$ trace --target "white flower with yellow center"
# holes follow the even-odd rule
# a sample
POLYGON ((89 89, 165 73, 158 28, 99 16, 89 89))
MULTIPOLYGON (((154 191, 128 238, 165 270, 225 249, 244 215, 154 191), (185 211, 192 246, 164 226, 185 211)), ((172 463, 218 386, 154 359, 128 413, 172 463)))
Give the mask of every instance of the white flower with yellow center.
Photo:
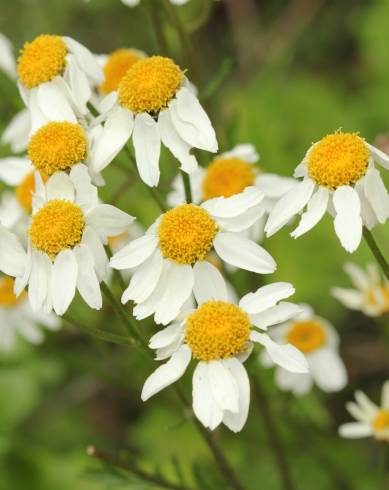
POLYGON ((27 300, 27 294, 24 290, 17 298, 14 293, 14 279, 10 277, 0 275, 0 350, 10 350, 14 345, 18 334, 33 344, 37 344, 43 341, 44 337, 40 327, 42 326, 52 330, 57 330, 60 326, 59 318, 52 314, 45 314, 33 311, 27 300))
MULTIPOLYGON (((279 388, 285 391, 291 391, 298 396, 304 394, 311 390, 313 382, 322 390, 326 392, 335 392, 344 388, 347 383, 347 373, 343 362, 339 354, 339 337, 333 326, 325 319, 315 315, 312 309, 306 305, 300 305, 303 311, 293 320, 273 328, 268 332, 272 339, 281 344, 292 344, 304 354, 309 366, 309 373, 302 376, 297 376, 280 367, 276 367, 275 379, 279 388)), ((262 360, 264 364, 269 366, 273 364, 268 356, 263 356, 262 360)))
POLYGON ((348 274, 353 284, 356 289, 351 289, 336 287, 332 288, 331 293, 336 298, 348 308, 355 310, 361 311, 368 316, 377 317, 382 315, 389 314, 389 281, 385 278, 381 278, 378 268, 374 263, 368 264, 366 271, 357 265, 352 263, 347 263, 344 267, 345 272, 348 274))
POLYGON ((102 71, 91 52, 85 47, 70 37, 53 35, 40 35, 32 41, 25 44, 18 59, 17 69, 20 92, 25 103, 30 110, 34 128, 34 118, 44 118, 51 120, 77 122, 77 117, 84 116, 88 113, 87 105, 92 93, 92 87, 101 83, 103 79, 102 71))
POLYGON ((366 437, 373 437, 378 440, 382 441, 389 442, 389 381, 386 381, 382 387, 381 406, 375 404, 361 391, 355 392, 355 402, 347 402, 346 407, 351 416, 355 418, 358 422, 345 423, 339 427, 339 435, 346 438, 350 438, 354 439, 366 437))
POLYGON ((133 241, 113 256, 110 262, 111 267, 118 269, 134 269, 134 274, 128 287, 123 294, 122 303, 132 300, 138 305, 134 308, 134 314, 139 320, 154 314, 155 323, 167 324, 177 316, 182 306, 192 293, 200 295, 214 284, 219 284, 220 273, 215 266, 205 260, 213 248, 218 256, 227 263, 246 270, 265 274, 274 272, 276 264, 273 258, 260 246, 238 233, 250 227, 259 216, 259 205, 264 196, 255 187, 248 187, 243 193, 229 198, 216 198, 205 202, 200 206, 192 204, 184 204, 168 211, 158 218, 143 237, 133 241))
POLYGON ((50 312, 52 307, 57 314, 63 314, 69 306, 77 289, 84 300, 91 308, 100 309, 102 304, 101 292, 99 283, 107 278, 108 261, 103 244, 107 244, 107 238, 121 233, 128 229, 134 218, 112 206, 98 203, 97 190, 91 183, 86 166, 80 164, 73 166, 69 174, 58 172, 51 176, 45 185, 36 173, 36 191, 33 197, 32 216, 28 231, 26 251, 16 236, 4 227, 0 225, 0 270, 9 275, 15 277, 15 294, 18 295, 28 285, 28 295, 33 310, 50 312))
POLYGON ((360 244, 363 226, 371 229, 378 223, 385 223, 389 215, 389 196, 375 163, 389 170, 389 156, 368 143, 356 133, 345 133, 338 131, 325 137, 311 146, 302 162, 295 170, 295 177, 304 177, 302 181, 283 196, 276 205, 270 215, 265 228, 267 235, 271 236, 281 228, 295 215, 302 211, 307 204, 307 209, 302 215, 299 225, 291 234, 295 239, 315 227, 327 210, 334 218, 335 231, 343 247, 349 252, 355 251, 360 244))
MULTIPOLYGON (((206 168, 198 167, 190 176, 190 180, 193 200, 196 204, 217 197, 229 197, 241 193, 247 186, 255 186, 265 195, 261 205, 262 215, 250 230, 252 239, 258 242, 263 236, 263 230, 268 213, 272 210, 276 202, 297 183, 294 179, 273 174, 262 172, 260 168, 254 165, 259 160, 259 156, 254 146, 250 144, 239 144, 232 149, 217 156, 206 168)), ((173 182, 173 190, 168 196, 168 202, 172 207, 185 202, 185 193, 182 179, 178 175, 173 182)))
POLYGON ((251 353, 253 342, 263 346, 274 363, 294 373, 308 373, 308 365, 302 353, 292 345, 280 345, 272 341, 268 335, 256 329, 266 330, 268 326, 290 318, 301 310, 292 303, 280 301, 294 293, 293 285, 286 283, 272 283, 244 296, 237 305, 228 300, 226 289, 210 283, 208 289, 197 295, 198 308, 187 314, 180 320, 173 323, 152 337, 149 344, 152 349, 156 349, 156 359, 161 360, 169 358, 168 362, 156 369, 145 382, 141 395, 143 402, 182 377, 193 356, 197 363, 193 376, 193 409, 196 416, 204 426, 212 430, 222 423, 235 432, 240 431, 246 422, 249 408, 250 394, 249 380, 243 363, 251 353))
POLYGON ((104 129, 94 150, 93 158, 95 171, 99 172, 107 166, 132 137, 139 174, 143 181, 150 186, 158 185, 160 175, 159 162, 161 141, 180 162, 182 170, 190 174, 197 168, 197 160, 190 153, 191 147, 213 152, 217 152, 217 144, 215 132, 207 115, 192 91, 183 71, 169 58, 158 56, 151 56, 140 60, 133 64, 119 83, 118 90, 107 95, 101 105, 105 107, 105 120, 104 129))

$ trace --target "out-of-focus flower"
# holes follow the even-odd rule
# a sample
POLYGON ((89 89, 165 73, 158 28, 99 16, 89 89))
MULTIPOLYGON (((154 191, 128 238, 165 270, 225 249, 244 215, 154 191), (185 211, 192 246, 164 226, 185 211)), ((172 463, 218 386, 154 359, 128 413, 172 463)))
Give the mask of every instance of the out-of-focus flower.
POLYGON ((35 129, 34 118, 52 120, 77 122, 77 117, 85 116, 88 112, 87 105, 92 93, 92 87, 100 84, 103 79, 103 73, 91 52, 85 47, 70 37, 53 35, 40 35, 30 42, 25 44, 18 59, 17 72, 18 72, 20 93, 27 107, 31 110, 32 125, 35 129))
POLYGON ((348 411, 358 422, 345 423, 339 427, 339 435, 346 438, 360 438, 372 436, 376 439, 389 442, 389 381, 386 381, 382 388, 381 405, 380 407, 375 404, 361 391, 355 392, 355 402, 349 402, 345 405, 348 411))
POLYGON ((14 291, 17 297, 28 284, 28 296, 33 310, 49 312, 53 309, 58 314, 63 314, 69 307, 77 288, 85 302, 92 308, 101 309, 102 301, 99 282, 107 278, 108 261, 103 244, 107 243, 107 238, 121 233, 128 229, 134 218, 112 206, 98 203, 97 190, 91 183, 86 165, 78 164, 72 167, 69 175, 63 172, 56 172, 44 185, 38 173, 36 173, 36 188, 32 204, 32 216, 27 239, 27 251, 16 236, 0 224, 0 270, 7 274, 16 278, 14 291))
POLYGON ((347 307, 353 310, 358 310, 369 316, 376 317, 389 313, 389 283, 386 278, 382 279, 377 266, 373 263, 368 264, 366 271, 357 265, 352 263, 347 263, 344 267, 345 272, 347 273, 356 289, 351 289, 336 287, 332 288, 331 294, 347 307))
POLYGON ((258 273, 273 273, 277 264, 267 251, 260 246, 239 233, 250 227, 260 215, 258 207, 264 196, 256 187, 247 187, 243 193, 227 198, 220 197, 206 201, 200 206, 192 204, 183 204, 161 215, 142 237, 132 242, 113 256, 110 262, 111 267, 118 269, 136 269, 128 288, 123 292, 122 303, 132 300, 137 304, 133 311, 136 318, 142 319, 154 314, 155 322, 166 325, 177 316, 181 308, 192 292, 199 298, 211 288, 224 287, 221 275, 217 268, 205 260, 212 248, 220 258, 228 264, 258 273))
MULTIPOLYGON (((190 179, 193 202, 198 203, 217 197, 229 197, 241 193, 247 186, 255 186, 263 192, 264 196, 261 206, 263 213, 261 217, 253 226, 251 230, 251 236, 254 241, 260 240, 263 236, 263 230, 268 213, 272 210, 276 202, 297 183, 294 179, 264 172, 258 167, 254 165, 260 158, 253 144, 239 144, 232 149, 219 155, 205 168, 199 167, 190 175, 190 179)), ((185 193, 181 176, 177 176, 173 182, 173 190, 168 196, 168 203, 173 207, 185 202, 185 193)))
MULTIPOLYGON (((325 392, 334 392, 343 389, 347 383, 347 373, 343 362, 339 354, 339 338, 335 329, 327 320, 315 315, 312 309, 306 305, 301 305, 302 313, 293 320, 273 328, 268 332, 272 339, 281 344, 288 343, 293 345, 305 354, 309 367, 309 373, 302 376, 297 376, 279 367, 276 368, 275 379, 279 388, 285 391, 291 391, 298 396, 309 391, 314 383, 325 392)), ((274 362, 265 354, 261 359, 265 365, 271 366, 274 362)))
POLYGON ((149 376, 144 385, 141 396, 144 401, 179 379, 184 373, 192 357, 198 361, 193 376, 193 409, 196 416, 204 426, 212 430, 222 423, 235 432, 240 431, 246 422, 249 408, 250 393, 249 380, 243 364, 250 354, 254 342, 262 345, 274 363, 294 373, 308 373, 308 365, 302 353, 292 345, 280 345, 273 341, 268 335, 257 330, 279 322, 291 317, 300 311, 297 305, 280 301, 294 293, 293 285, 286 283, 272 283, 244 296, 237 305, 228 300, 226 288, 213 283, 196 296, 199 306, 153 336, 150 341, 150 347, 156 350, 156 360, 170 359, 149 376))
POLYGON ((217 144, 215 132, 207 115, 188 85, 184 72, 169 58, 158 56, 152 56, 137 61, 127 72, 120 82, 117 92, 112 92, 101 102, 100 107, 106 119, 103 131, 93 151, 94 168, 96 172, 103 170, 121 150, 132 135, 136 160, 140 176, 149 187, 158 185, 160 175, 159 164, 161 141, 180 162, 182 170, 188 173, 193 172, 197 166, 196 158, 190 154, 191 147, 213 152, 217 152, 217 144))
POLYGON ((31 127, 31 120, 30 111, 27 109, 23 109, 16 114, 5 128, 2 134, 1 139, 1 143, 5 145, 9 144, 13 153, 19 153, 26 150, 30 135, 31 127))
POLYGON ((380 150, 369 144, 356 133, 345 133, 338 131, 325 137, 311 146, 302 162, 295 170, 295 177, 304 177, 302 181, 282 197, 271 212, 265 228, 267 235, 271 236, 286 224, 292 216, 296 215, 308 205, 307 209, 302 215, 299 225, 291 234, 295 239, 315 227, 327 210, 334 218, 335 231, 343 247, 349 252, 355 251, 360 244, 363 224, 370 230, 378 223, 385 223, 389 215, 389 196, 375 163, 389 170, 389 157, 380 150))
POLYGON ((8 38, 4 34, 0 32, 0 69, 8 75, 12 79, 16 79, 16 66, 15 57, 13 52, 13 48, 12 44, 8 38))
MULTIPOLYGON (((121 0, 121 2, 125 5, 130 7, 134 7, 140 4, 140 0, 121 0)), ((170 1, 173 5, 177 5, 177 6, 186 4, 189 0, 170 0, 170 1)))
POLYGON ((45 314, 33 311, 27 300, 27 293, 23 290, 17 298, 14 293, 14 280, 13 278, 0 275, 0 350, 9 350, 13 347, 18 333, 20 335, 33 344, 37 344, 43 341, 44 337, 40 327, 42 326, 52 330, 57 330, 60 326, 59 318, 52 314, 45 314))

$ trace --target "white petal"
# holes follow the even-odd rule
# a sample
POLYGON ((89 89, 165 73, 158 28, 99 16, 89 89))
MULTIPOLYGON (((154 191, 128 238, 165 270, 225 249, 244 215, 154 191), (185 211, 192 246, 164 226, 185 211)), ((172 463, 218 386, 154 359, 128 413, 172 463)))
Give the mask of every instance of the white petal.
POLYGON ((115 269, 128 269, 139 265, 149 258, 156 248, 158 243, 158 238, 154 235, 145 235, 142 237, 134 240, 124 247, 111 258, 110 262, 110 266, 115 269))
POLYGON ((62 250, 57 256, 54 262, 52 270, 51 287, 51 291, 53 299, 53 308, 58 315, 65 313, 73 299, 75 294, 78 269, 77 263, 74 252, 71 250, 62 250))
POLYGON ((299 164, 295 169, 293 175, 294 178, 299 178, 303 177, 304 178, 308 176, 307 166, 305 160, 299 164))
POLYGON ((333 204, 335 209, 336 215, 334 222, 335 231, 339 238, 343 247, 350 253, 356 250, 360 243, 362 236, 362 220, 360 214, 360 200, 356 191, 352 188, 348 186, 341 186, 336 189, 333 196, 333 204))
POLYGON ((83 164, 78 164, 73 166, 71 170, 69 175, 75 189, 75 201, 82 209, 87 210, 92 207, 96 206, 98 203, 98 195, 97 188, 91 183, 91 179, 88 171, 88 167, 83 164))
POLYGON ((365 393, 359 390, 355 392, 355 398, 357 402, 367 415, 371 416, 369 417, 373 417, 377 414, 378 409, 377 405, 370 400, 365 393))
POLYGON ((309 358, 309 362, 311 374, 315 382, 323 391, 330 392, 338 391, 344 388, 347 383, 347 373, 344 364, 339 355, 333 348, 325 347, 310 354, 309 358))
POLYGON ((217 223, 220 229, 231 232, 242 232, 247 230, 253 226, 257 221, 261 219, 265 211, 260 203, 259 205, 251 208, 242 214, 232 218, 216 218, 217 223))
POLYGON ((7 37, 2 33, 0 33, 0 69, 6 73, 10 78, 15 79, 16 77, 16 66, 15 57, 13 53, 13 47, 11 43, 7 37))
POLYGON ((69 99, 69 95, 63 80, 59 76, 57 78, 42 84, 37 87, 36 100, 39 108, 47 120, 52 121, 68 121, 78 123, 71 103, 69 99))
POLYGON ((329 198, 329 190, 323 187, 319 187, 319 189, 312 196, 308 203, 307 211, 302 215, 300 222, 298 226, 291 234, 292 237, 297 238, 311 229, 320 221, 324 214, 327 209, 328 202, 329 198))
POLYGON ((350 415, 360 422, 370 422, 370 415, 363 410, 357 403, 353 402, 347 402, 346 404, 346 408, 350 415))
POLYGON ((387 170, 389 170, 389 156, 381 150, 373 146, 374 145, 366 144, 373 155, 375 160, 377 160, 380 165, 387 170))
POLYGON ((208 211, 212 216, 220 218, 230 218, 238 216, 245 212, 250 208, 260 203, 264 197, 263 193, 255 187, 249 185, 243 192, 227 198, 223 197, 219 197, 207 200, 201 206, 208 211))
POLYGON ((27 255, 18 238, 11 232, 0 224, 0 270, 6 274, 15 277, 23 275, 25 268, 27 255))
POLYGON ((250 315, 250 319, 253 325, 257 326, 258 328, 265 329, 269 326, 278 324, 289 320, 299 314, 302 310, 300 306, 292 303, 286 302, 280 302, 279 304, 259 313, 250 315))
POLYGON ((9 157, 5 158, 0 158, 0 180, 6 184, 10 186, 15 186, 19 185, 22 181, 29 173, 33 171, 33 167, 28 159, 19 157, 9 157))
POLYGON ((233 149, 223 153, 220 156, 224 158, 228 158, 235 157, 243 160, 249 163, 255 163, 260 159, 259 155, 256 150, 255 146, 251 144, 237 144, 233 149))
POLYGON ((270 214, 265 227, 265 231, 268 237, 274 234, 286 224, 293 216, 301 211, 310 199, 315 187, 315 183, 311 179, 307 178, 296 185, 281 198, 274 207, 270 214))
POLYGON ((99 281, 106 281, 108 274, 108 258, 106 252, 102 243, 97 234, 93 229, 88 226, 86 226, 83 234, 82 243, 86 245, 93 252, 95 268, 99 281))
POLYGON ((91 250, 85 245, 82 244, 74 248, 74 253, 76 258, 78 267, 77 282, 76 284, 77 288, 85 302, 92 308, 98 310, 102 308, 102 297, 99 283, 94 266, 94 260, 91 250))
POLYGON ((345 272, 350 276, 353 283, 357 288, 362 290, 366 289, 370 287, 370 279, 367 273, 359 266, 353 263, 349 262, 344 265, 345 272))
POLYGON ((364 179, 364 189, 365 195, 369 202, 378 220, 381 224, 385 223, 389 216, 389 195, 379 173, 375 168, 368 169, 368 171, 364 179))
POLYGON ((95 172, 100 172, 113 160, 126 144, 130 137, 133 130, 134 123, 133 114, 125 109, 117 108, 110 113, 104 125, 103 131, 92 149, 90 157, 91 166, 95 172))
POLYGON ((30 111, 26 108, 18 112, 11 120, 5 128, 2 134, 1 139, 2 144, 9 144, 13 153, 20 153, 26 149, 29 141, 29 136, 31 128, 31 120, 30 111))
POLYGON ((220 258, 229 264, 249 271, 265 274, 274 272, 276 268, 276 263, 269 253, 259 245, 248 239, 240 235, 227 232, 219 232, 214 240, 214 248, 220 258))
POLYGON ((204 426, 213 431, 221 422, 223 417, 223 412, 215 402, 209 381, 208 372, 208 365, 204 362, 199 362, 196 367, 193 374, 193 410, 196 416, 204 426))
POLYGON ((91 52, 84 46, 72 38, 65 36, 63 38, 67 46, 71 52, 75 57, 80 68, 82 68, 93 81, 97 84, 101 83, 104 78, 102 70, 97 61, 91 52))
POLYGON ((183 325, 181 321, 177 323, 174 323, 165 328, 161 330, 151 337, 149 344, 150 349, 158 349, 166 347, 173 343, 182 333, 183 329, 183 325))
POLYGON ((349 423, 342 424, 339 428, 339 435, 342 437, 354 439, 352 438, 360 438, 372 436, 373 432, 372 427, 369 425, 357 422, 353 422, 349 423))
POLYGON ((86 216, 86 223, 93 228, 94 228, 102 241, 106 242, 107 238, 111 236, 115 236, 119 235, 128 229, 130 225, 134 220, 135 218, 111 205, 105 204, 101 204, 93 208, 86 216))
POLYGON ((309 370, 307 361, 305 357, 297 348, 290 344, 282 345, 275 343, 268 335, 252 331, 250 337, 250 339, 263 345, 271 359, 274 363, 291 372, 296 373, 308 373, 309 370))
POLYGON ((46 186, 46 192, 47 200, 62 199, 74 202, 75 196, 75 190, 73 184, 68 175, 64 172, 57 172, 48 179, 46 186))
POLYGON ((194 275, 194 286, 193 290, 196 300, 199 305, 207 301, 213 300, 228 301, 228 297, 226 284, 222 275, 213 265, 206 261, 196 262, 193 269, 194 275))
POLYGON ((284 282, 277 282, 262 287, 253 293, 249 293, 242 298, 239 304, 240 307, 250 314, 256 314, 264 311, 276 305, 279 301, 288 297, 294 294, 295 290, 292 284, 284 282))
POLYGON ((236 381, 229 370, 224 365, 222 361, 217 360, 208 362, 208 378, 214 399, 221 410, 227 410, 237 414, 239 408, 239 393, 236 381))
POLYGON ((177 352, 174 353, 169 361, 155 370, 147 379, 143 387, 141 395, 142 400, 145 401, 154 395, 179 379, 184 373, 191 359, 191 352, 188 346, 182 345, 177 352))
POLYGON ((243 427, 247 419, 250 401, 250 392, 249 379, 246 370, 240 361, 234 358, 223 360, 224 366, 230 371, 236 382, 239 394, 238 393, 239 406, 237 414, 229 411, 224 412, 223 422, 228 428, 234 432, 239 432, 243 427))
POLYGON ((50 286, 52 267, 51 261, 46 254, 33 250, 32 254, 31 271, 29 278, 29 282, 28 293, 31 306, 34 311, 38 311, 42 309, 43 305, 50 293, 50 286))
POLYGON ((67 57, 67 66, 65 72, 65 78, 68 82, 72 93, 73 98, 79 112, 84 115, 88 112, 87 103, 91 97, 92 92, 90 87, 89 82, 84 72, 80 68, 77 63, 73 55, 69 54, 67 57))
POLYGON ((145 183, 151 187, 157 186, 159 181, 160 173, 159 168, 160 146, 160 139, 158 127, 153 118, 148 113, 141 113, 136 116, 134 125, 133 140, 136 161, 140 177, 145 183))
POLYGON ((365 194, 365 177, 364 177, 358 181, 354 187, 359 197, 361 205, 361 216, 363 224, 370 230, 374 228, 379 222, 375 213, 370 203, 365 194))
POLYGON ((161 139, 162 142, 178 160, 181 164, 181 169, 187 173, 191 173, 196 169, 198 164, 195 156, 190 154, 191 146, 182 139, 177 132, 171 120, 170 114, 168 110, 164 110, 159 113, 158 120, 158 126, 161 139))
POLYGON ((258 175, 255 181, 255 184, 261 191, 265 196, 272 199, 280 199, 285 193, 289 191, 300 182, 292 178, 281 176, 276 174, 264 173, 258 175))
POLYGON ((344 288, 335 287, 331 289, 331 294, 342 303, 347 307, 354 310, 360 310, 364 303, 364 295, 357 291, 352 289, 348 289, 344 288))

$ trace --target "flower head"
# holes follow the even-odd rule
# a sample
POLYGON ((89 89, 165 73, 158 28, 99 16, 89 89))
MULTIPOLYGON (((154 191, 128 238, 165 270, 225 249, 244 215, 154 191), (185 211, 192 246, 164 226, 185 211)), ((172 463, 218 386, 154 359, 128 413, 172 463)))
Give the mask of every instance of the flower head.
POLYGON ((100 86, 100 92, 104 95, 106 95, 113 91, 116 91, 122 79, 127 72, 136 62, 145 57, 144 53, 138 50, 132 49, 126 49, 122 48, 117 50, 105 57, 105 61, 103 65, 104 80, 100 86))

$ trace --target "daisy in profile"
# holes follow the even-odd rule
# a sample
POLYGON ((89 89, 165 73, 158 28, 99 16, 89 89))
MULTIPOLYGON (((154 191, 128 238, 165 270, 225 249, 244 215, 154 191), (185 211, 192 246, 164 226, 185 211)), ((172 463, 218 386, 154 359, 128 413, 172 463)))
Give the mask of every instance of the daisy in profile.
MULTIPOLYGON (((303 311, 294 319, 271 329, 268 333, 272 339, 281 344, 287 343, 293 345, 306 356, 309 367, 309 373, 302 376, 298 376, 278 366, 275 375, 276 383, 281 390, 290 391, 297 395, 301 395, 310 391, 314 382, 322 390, 326 392, 335 392, 344 388, 347 383, 347 373, 339 352, 339 338, 335 329, 327 320, 314 314, 313 309, 305 305, 300 305, 303 311)), ((272 366, 273 362, 269 356, 265 355, 261 357, 264 365, 272 366)))
POLYGON ((77 117, 84 116, 88 113, 87 105, 92 93, 91 87, 101 84, 103 77, 102 71, 91 52, 85 47, 70 37, 44 34, 37 37, 32 41, 24 44, 17 62, 17 69, 20 93, 26 105, 31 111, 32 119, 43 116, 49 120, 65 120, 77 122, 77 117))
POLYGON ((259 207, 264 195, 254 187, 247 187, 243 193, 227 198, 217 198, 206 201, 200 206, 193 204, 184 204, 174 208, 161 215, 142 237, 133 241, 113 256, 110 262, 111 267, 115 269, 133 269, 134 273, 129 285, 122 297, 123 304, 132 299, 136 304, 134 314, 138 320, 154 314, 154 322, 166 325, 178 315, 181 308, 193 291, 207 291, 213 284, 218 282, 219 272, 215 266, 205 260, 213 248, 220 258, 228 264, 258 273, 266 274, 274 272, 276 264, 273 258, 262 247, 238 233, 250 227, 259 216, 259 207))
POLYGON ((100 310, 102 303, 101 292, 99 283, 107 278, 108 259, 103 245, 107 243, 107 238, 121 233, 128 229, 134 218, 112 206, 98 203, 97 190, 91 183, 86 165, 79 164, 72 167, 68 176, 65 172, 57 172, 49 178, 45 185, 36 172, 36 189, 33 199, 32 217, 27 234, 27 247, 23 246, 17 236, 0 225, 0 270, 6 274, 16 278, 14 291, 17 297, 28 284, 28 296, 33 310, 50 312, 52 308, 60 315, 66 312, 77 290, 86 303, 92 308, 100 310))
POLYGON ((345 272, 349 275, 355 289, 336 287, 332 288, 331 293, 336 298, 348 308, 362 312, 367 315, 373 317, 377 317, 389 313, 389 281, 385 278, 381 278, 378 268, 374 263, 367 264, 366 270, 353 263, 347 263, 344 267, 345 272))
POLYGON ((381 406, 375 404, 361 391, 355 392, 355 402, 347 402, 346 407, 351 416, 355 418, 356 422, 345 423, 339 427, 339 435, 343 437, 353 439, 367 437, 373 437, 378 440, 382 441, 389 442, 389 381, 386 381, 382 387, 381 406))
POLYGON ((94 169, 97 173, 105 168, 127 143, 132 136, 138 170, 142 180, 151 187, 158 185, 160 173, 159 167, 160 147, 162 142, 180 162, 182 170, 190 174, 197 168, 197 160, 189 153, 192 147, 216 153, 218 147, 214 130, 207 115, 191 89, 184 72, 169 58, 158 56, 152 56, 141 59, 132 65, 120 82, 116 92, 111 92, 102 103, 106 111, 102 117, 106 119, 103 131, 93 152, 94 169))
MULTIPOLYGON (((263 230, 267 216, 279 199, 297 183, 294 179, 264 172, 255 163, 259 160, 259 156, 253 144, 239 144, 232 149, 219 155, 205 168, 199 167, 190 175, 190 179, 193 201, 197 204, 216 197, 229 197, 241 193, 247 186, 254 186, 263 192, 264 196, 261 206, 263 214, 253 227, 251 233, 253 240, 257 241, 263 237, 263 230)), ((168 202, 172 207, 185 202, 185 192, 181 177, 177 176, 173 182, 173 190, 168 196, 168 202)))
POLYGON ((33 311, 27 300, 27 293, 23 290, 17 298, 14 293, 14 279, 6 276, 0 275, 0 350, 10 350, 14 345, 18 335, 22 336, 30 343, 37 344, 43 341, 44 337, 41 327, 45 327, 51 330, 57 330, 60 326, 59 318, 52 314, 45 314, 33 311))
POLYGON ((196 416, 204 426, 212 430, 222 423, 235 432, 241 431, 246 421, 249 408, 250 394, 249 379, 243 364, 250 354, 254 343, 262 345, 273 362, 294 373, 308 373, 308 365, 302 353, 292 345, 280 345, 273 341, 267 334, 260 331, 271 325, 290 318, 301 310, 297 305, 281 301, 294 293, 293 285, 286 283, 276 283, 270 284, 244 296, 237 305, 228 300, 225 286, 220 275, 220 284, 210 284, 208 288, 195 294, 198 307, 153 336, 150 341, 150 347, 156 350, 156 360, 170 359, 154 371, 145 382, 141 395, 143 402, 181 378, 193 357, 197 362, 193 375, 193 409, 196 416))
POLYGON ((384 224, 389 215, 389 196, 376 165, 389 169, 389 157, 380 150, 369 144, 356 133, 346 133, 339 131, 326 136, 310 147, 302 162, 295 170, 295 177, 303 177, 302 181, 283 196, 271 212, 265 228, 267 235, 271 236, 281 228, 295 215, 306 209, 297 228, 291 234, 295 239, 314 227, 327 211, 333 216, 335 231, 343 247, 349 252, 355 251, 360 243, 362 235, 362 227, 365 226, 370 230, 378 223, 384 224))

